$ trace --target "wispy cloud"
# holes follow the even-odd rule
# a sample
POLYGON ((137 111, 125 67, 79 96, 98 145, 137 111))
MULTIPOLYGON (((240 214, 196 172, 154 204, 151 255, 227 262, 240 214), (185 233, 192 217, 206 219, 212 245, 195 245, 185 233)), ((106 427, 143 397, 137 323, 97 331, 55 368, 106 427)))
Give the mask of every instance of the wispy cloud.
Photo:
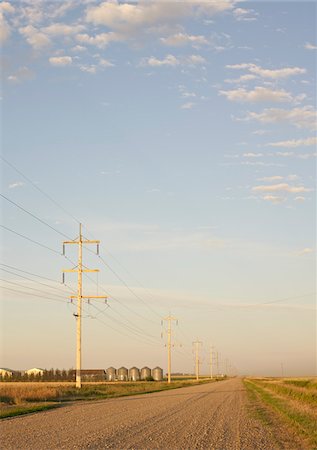
POLYGON ((8 188, 11 189, 13 189, 24 186, 24 183, 20 181, 19 181, 9 184, 8 188))
POLYGON ((196 47, 198 47, 202 45, 207 45, 208 41, 204 36, 200 35, 191 35, 184 33, 180 33, 180 32, 173 35, 171 35, 165 38, 160 38, 160 41, 165 45, 178 47, 190 44, 196 47))
POLYGON ((304 46, 305 49, 308 50, 317 50, 317 45, 309 43, 310 42, 306 42, 304 46))
POLYGON ((257 20, 259 14, 252 9, 238 8, 237 8, 233 10, 233 14, 236 20, 239 21, 253 21, 257 20))
POLYGON ((253 103, 264 102, 289 102, 293 101, 292 95, 288 92, 284 90, 275 90, 268 88, 258 86, 251 90, 247 90, 243 88, 239 88, 234 90, 227 90, 229 91, 220 90, 219 93, 224 96, 230 101, 239 102, 249 102, 253 103))
POLYGON ((278 183, 280 184, 266 185, 261 185, 252 187, 252 191, 255 192, 278 192, 297 193, 310 192, 314 189, 303 187, 305 186, 292 186, 287 183, 278 183))
POLYGON ((71 56, 58 56, 56 57, 50 57, 49 60, 50 64, 54 66, 60 67, 72 65, 73 59, 71 56))
POLYGON ((259 113, 255 112, 249 112, 244 119, 237 119, 240 120, 255 120, 259 122, 264 124, 273 123, 279 124, 284 122, 289 123, 299 128, 305 128, 313 130, 317 129, 316 128, 316 121, 317 117, 316 110, 311 106, 305 106, 303 107, 296 107, 292 109, 288 109, 268 108, 259 113))
POLYGON ((238 70, 246 70, 253 74, 263 78, 269 78, 274 79, 287 78, 294 75, 298 75, 306 73, 306 69, 298 67, 286 67, 278 69, 265 69, 255 64, 251 63, 239 63, 241 64, 227 65, 226 68, 238 70))
POLYGON ((317 137, 308 137, 310 138, 288 140, 284 141, 272 142, 265 145, 267 146, 278 147, 295 148, 305 146, 313 146, 317 144, 317 137))

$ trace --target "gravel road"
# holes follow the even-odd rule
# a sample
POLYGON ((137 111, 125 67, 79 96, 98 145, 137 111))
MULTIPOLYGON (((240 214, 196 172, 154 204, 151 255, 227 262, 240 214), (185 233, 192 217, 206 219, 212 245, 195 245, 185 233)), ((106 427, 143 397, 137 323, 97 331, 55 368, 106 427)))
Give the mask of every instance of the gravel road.
POLYGON ((74 404, 45 412, 3 420, 0 425, 1 449, 33 449, 131 449, 189 449, 242 450, 300 449, 291 436, 278 436, 273 429, 267 428, 250 413, 246 392, 240 379, 232 379, 224 381, 150 394, 74 404))

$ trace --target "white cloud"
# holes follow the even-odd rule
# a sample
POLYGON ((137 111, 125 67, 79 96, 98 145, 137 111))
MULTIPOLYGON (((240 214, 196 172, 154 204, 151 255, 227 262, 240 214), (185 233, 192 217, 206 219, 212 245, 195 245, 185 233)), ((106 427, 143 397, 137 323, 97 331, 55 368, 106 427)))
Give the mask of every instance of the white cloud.
POLYGON ((315 146, 317 143, 317 138, 315 137, 309 137, 309 138, 294 140, 296 139, 284 141, 272 142, 265 145, 267 146, 278 147, 295 148, 305 146, 315 146))
POLYGON ((50 56, 49 61, 51 65, 60 67, 65 66, 71 65, 73 60, 71 56, 59 56, 55 57, 51 57, 50 56))
POLYGON ((252 187, 252 191, 255 192, 280 192, 297 193, 310 192, 313 190, 309 188, 305 188, 304 186, 292 186, 287 183, 278 183, 280 184, 266 185, 261 185, 252 187))
POLYGON ((305 255, 314 253, 314 252, 313 248, 309 247, 307 247, 303 249, 297 252, 297 253, 299 256, 303 256, 305 255))
POLYGON ((169 46, 183 46, 189 44, 196 46, 204 45, 209 44, 207 40, 204 36, 200 35, 190 35, 183 33, 178 33, 168 37, 160 39, 163 44, 169 46))
POLYGON ((298 202, 305 202, 305 197, 301 196, 296 196, 294 200, 298 202))
POLYGON ((52 43, 47 35, 40 31, 32 25, 28 25, 19 29, 19 32, 25 37, 27 42, 36 50, 39 50, 43 48, 47 47, 52 43))
POLYGON ((144 65, 148 65, 152 67, 170 66, 174 67, 180 64, 180 61, 173 55, 168 55, 163 59, 159 59, 155 57, 150 57, 144 60, 143 61, 144 65))
POLYGON ((87 49, 86 47, 79 45, 77 45, 71 48, 71 50, 72 52, 79 53, 86 51, 87 49))
POLYGON ((181 109, 192 109, 195 104, 192 102, 188 102, 186 103, 181 106, 181 109))
POLYGON ((252 90, 248 90, 241 88, 226 91, 222 90, 219 91, 220 94, 225 96, 229 101, 246 102, 291 102, 293 99, 292 95, 288 92, 284 90, 273 90, 268 88, 257 86, 252 90))
POLYGON ((269 182, 282 180, 285 177, 279 176, 269 176, 271 177, 266 177, 258 178, 258 182, 259 181, 269 182))
POLYGON ((310 50, 317 50, 317 45, 316 45, 306 42, 304 46, 305 49, 310 50))
POLYGON ((121 3, 115 0, 108 2, 104 2, 98 5, 88 8, 86 18, 87 22, 91 22, 95 25, 104 25, 115 30, 119 30, 122 32, 129 33, 137 29, 141 29, 146 26, 151 26, 160 23, 164 23, 178 18, 189 11, 190 5, 186 5, 186 3, 168 3, 162 2, 158 3, 139 3, 135 4, 121 3))
POLYGON ((15 73, 9 75, 7 79, 8 79, 9 82, 14 83, 19 83, 26 80, 30 80, 34 78, 34 73, 28 67, 24 66, 23 66, 19 68, 14 72, 15 73))
POLYGON ((5 17, 6 14, 9 14, 14 13, 15 9, 9 2, 4 2, 0 3, 0 43, 4 43, 9 37, 11 33, 11 28, 8 22, 5 17))
POLYGON ((263 154, 261 153, 256 153, 248 152, 250 153, 245 153, 244 152, 243 157, 250 158, 256 158, 263 157, 263 154))
POLYGON ((274 204, 279 204, 285 201, 286 200, 285 197, 278 196, 272 195, 266 195, 262 197, 263 200, 268 201, 274 204))
POLYGON ((95 65, 80 65, 79 67, 82 72, 84 72, 92 74, 96 74, 97 72, 97 66, 95 65))
POLYGON ((8 2, 6 1, 4 1, 0 3, 0 11, 3 12, 9 13, 13 13, 15 12, 15 8, 8 2))
POLYGON ((141 62, 140 66, 147 66, 156 67, 169 66, 173 67, 180 66, 194 66, 202 64, 206 61, 202 56, 198 55, 190 55, 186 57, 182 58, 178 58, 171 54, 170 54, 165 57, 166 58, 160 59, 152 56, 148 58, 144 58, 141 62))
POLYGON ((249 112, 247 116, 244 120, 256 120, 262 123, 280 123, 287 122, 299 128, 305 128, 313 130, 316 129, 316 120, 317 116, 316 112, 312 106, 305 106, 303 107, 296 107, 290 110, 274 108, 269 108, 265 109, 260 113, 253 112, 249 112))
POLYGON ((24 186, 24 183, 20 181, 19 181, 17 182, 16 182, 9 184, 8 188, 11 189, 13 189, 24 186))
POLYGON ((236 20, 239 21, 253 21, 257 20, 258 13, 251 9, 237 8, 233 10, 233 14, 236 20))
POLYGON ((99 61, 99 65, 103 67, 114 67, 114 64, 109 61, 105 59, 101 58, 99 61))
POLYGON ((82 25, 69 25, 61 23, 55 23, 43 28, 41 28, 41 31, 49 35, 56 36, 60 35, 65 36, 75 34, 81 31, 86 28, 82 25))
POLYGON ((279 69, 265 69, 255 64, 251 63, 242 63, 238 64, 232 65, 227 65, 226 68, 240 70, 247 70, 253 74, 263 78, 268 78, 275 79, 286 78, 292 76, 306 73, 306 69, 298 67, 286 67, 279 69))
POLYGON ((244 83, 250 81, 251 81, 257 78, 255 75, 251 74, 244 74, 246 75, 241 75, 239 78, 235 79, 227 79, 223 80, 227 83, 236 84, 244 83))
POLYGON ((104 48, 110 44, 112 42, 119 42, 123 40, 123 36, 117 33, 113 32, 109 32, 105 33, 102 33, 94 35, 96 36, 91 36, 85 33, 83 34, 78 34, 76 37, 77 41, 81 43, 92 45, 94 45, 99 48, 104 48))

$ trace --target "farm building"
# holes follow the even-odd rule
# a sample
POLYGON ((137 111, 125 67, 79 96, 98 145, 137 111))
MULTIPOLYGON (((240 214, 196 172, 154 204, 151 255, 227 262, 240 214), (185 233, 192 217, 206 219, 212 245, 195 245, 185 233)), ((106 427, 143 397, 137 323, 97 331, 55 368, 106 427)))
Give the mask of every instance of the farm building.
POLYGON ((33 369, 29 369, 25 371, 25 374, 30 375, 28 376, 33 375, 38 375, 42 376, 43 375, 45 370, 40 368, 31 368, 33 369))
POLYGON ((0 377, 4 378, 5 377, 12 377, 12 376, 14 372, 13 370, 6 368, 0 368, 0 377))
MULTIPOLYGON (((106 378, 106 374, 104 369, 82 369, 81 371, 81 375, 82 381, 104 381, 106 378)), ((72 375, 75 379, 76 374, 76 370, 72 370, 72 375)))

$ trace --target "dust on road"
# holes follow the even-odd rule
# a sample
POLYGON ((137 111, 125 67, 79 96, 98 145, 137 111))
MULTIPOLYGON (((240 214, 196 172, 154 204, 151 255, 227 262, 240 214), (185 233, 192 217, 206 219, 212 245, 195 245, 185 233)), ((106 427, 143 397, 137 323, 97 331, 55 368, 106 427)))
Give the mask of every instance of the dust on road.
POLYGON ((225 381, 137 396, 82 403, 62 407, 58 409, 28 416, 23 416, 5 420, 0 423, 1 445, 2 450, 30 449, 34 450, 55 449, 173 449, 258 450, 270 450, 277 449, 298 450, 302 448, 292 436, 267 427, 250 414, 247 395, 240 378, 225 381))

